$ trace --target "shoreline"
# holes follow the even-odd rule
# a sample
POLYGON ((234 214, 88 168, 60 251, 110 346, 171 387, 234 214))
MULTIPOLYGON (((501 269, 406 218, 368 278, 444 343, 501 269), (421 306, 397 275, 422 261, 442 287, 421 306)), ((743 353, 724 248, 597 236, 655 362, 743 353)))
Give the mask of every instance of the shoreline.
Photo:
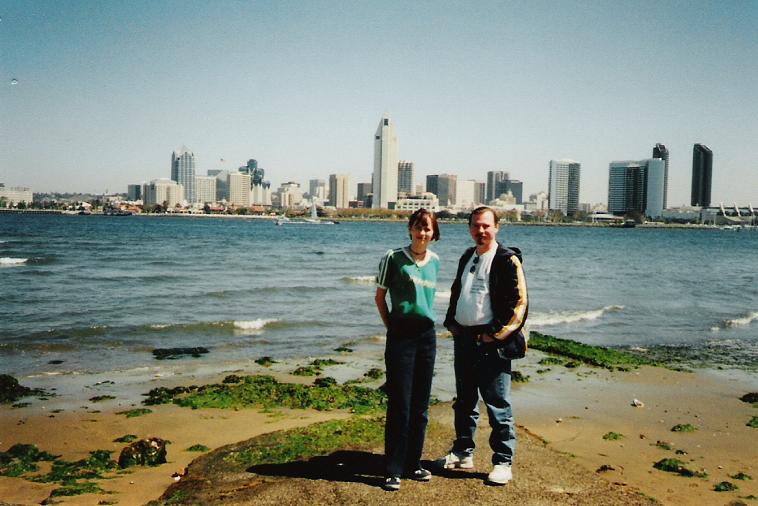
MULTIPOLYGON (((744 425, 758 410, 738 397, 756 389, 755 377, 743 372, 701 369, 690 373, 645 366, 624 373, 581 365, 578 369, 552 365, 547 373, 539 363, 546 355, 534 349, 524 360, 514 362, 514 368, 530 378, 528 383, 514 383, 515 420, 520 429, 539 436, 554 450, 574 460, 587 474, 609 465, 602 478, 636 488, 665 504, 701 504, 719 500, 721 504, 748 495, 758 496, 758 447, 754 443, 757 430, 744 425), (708 478, 687 478, 653 469, 653 463, 664 458, 679 458, 694 469, 706 469, 708 478), (739 491, 715 493, 712 486, 724 480, 739 485, 739 491), (690 433, 671 433, 672 425, 689 422, 699 429, 690 433), (753 481, 736 481, 729 477, 741 472, 753 477, 753 481), (617 440, 604 440, 603 435, 613 432, 624 436, 617 440), (642 400, 644 407, 632 407, 632 399, 642 400), (671 450, 662 448, 657 441, 669 443, 671 450)), ((143 503, 156 498, 174 481, 171 474, 186 467, 198 454, 184 450, 194 444, 203 444, 213 449, 268 432, 312 424, 323 420, 350 416, 343 411, 324 411, 279 409, 266 413, 259 409, 222 410, 205 408, 194 410, 173 405, 150 406, 154 413, 130 419, 115 413, 126 408, 114 402, 74 407, 56 413, 38 403, 22 408, 0 407, 0 451, 5 451, 14 443, 30 443, 69 460, 87 457, 89 451, 102 448, 118 450, 125 445, 113 443, 113 439, 130 433, 141 437, 156 436, 171 440, 167 464, 152 468, 144 468, 100 482, 104 489, 116 491, 118 495, 87 494, 63 499, 63 504, 96 504, 101 500, 114 500, 124 504, 143 503)), ((40 503, 54 487, 16 478, 0 477, 0 498, 22 504, 40 503)), ((151 387, 186 384, 193 379, 185 375, 150 379, 151 387)), ((273 371, 279 381, 307 383, 313 378, 293 376, 281 371, 273 371)), ((260 368, 250 367, 238 374, 262 373, 260 368)), ((486 419, 479 421, 486 432, 486 419)), ((330 367, 322 375, 330 376, 330 367)))

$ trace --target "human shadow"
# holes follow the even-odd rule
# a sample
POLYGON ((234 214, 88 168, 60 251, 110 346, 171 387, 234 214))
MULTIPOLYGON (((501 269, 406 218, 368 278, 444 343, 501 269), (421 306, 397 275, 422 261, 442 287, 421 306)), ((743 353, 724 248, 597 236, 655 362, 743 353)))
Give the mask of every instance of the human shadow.
MULTIPOLYGON (((263 464, 250 467, 245 471, 259 475, 334 481, 356 483, 361 483, 372 486, 380 487, 384 480, 384 455, 363 451, 343 450, 324 456, 315 456, 308 460, 289 462, 278 464, 263 464)), ((436 469, 432 461, 422 461, 422 466, 431 470, 434 475, 450 479, 475 479, 482 480, 486 479, 486 474, 468 471, 436 469)))

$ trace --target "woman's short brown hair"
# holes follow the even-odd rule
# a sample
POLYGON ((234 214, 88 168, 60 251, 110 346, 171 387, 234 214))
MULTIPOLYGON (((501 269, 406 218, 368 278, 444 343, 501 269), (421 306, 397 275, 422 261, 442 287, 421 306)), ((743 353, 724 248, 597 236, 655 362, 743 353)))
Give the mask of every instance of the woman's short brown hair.
POLYGON ((425 218, 429 217, 432 226, 433 234, 432 240, 435 241, 439 240, 440 236, 439 228, 435 213, 424 208, 421 208, 416 211, 409 217, 408 228, 409 232, 417 223, 422 223, 425 218))

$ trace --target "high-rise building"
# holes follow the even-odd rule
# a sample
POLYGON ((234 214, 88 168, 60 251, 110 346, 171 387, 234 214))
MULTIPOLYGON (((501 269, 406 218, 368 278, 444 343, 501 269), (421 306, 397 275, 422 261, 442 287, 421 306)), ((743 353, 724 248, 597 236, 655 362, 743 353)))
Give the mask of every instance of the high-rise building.
POLYGON ((653 149, 652 157, 664 160, 665 167, 663 176, 664 180, 663 199, 663 207, 665 210, 668 206, 667 202, 668 188, 669 160, 669 152, 665 145, 657 142, 653 149))
POLYGON ((448 207, 456 205, 457 201, 457 197, 456 193, 457 187, 457 175, 443 174, 437 176, 437 188, 439 193, 437 194, 440 207, 448 207))
POLYGON ((132 201, 142 200, 142 185, 138 184, 130 184, 127 188, 127 200, 132 201))
POLYGON ((415 190, 414 184, 415 180, 415 162, 402 160, 398 162, 398 193, 404 193, 407 195, 412 195, 415 190))
POLYGON ((160 205, 166 208, 173 208, 180 204, 185 200, 184 189, 182 185, 173 180, 164 178, 159 178, 143 185, 142 193, 143 205, 147 206, 156 205, 160 205))
POLYGON ((486 203, 486 183, 477 181, 475 184, 475 202, 481 205, 486 203))
POLYGON ((268 184, 270 187, 270 184, 264 181, 264 177, 265 173, 264 169, 259 167, 256 159, 250 159, 245 166, 239 167, 239 172, 251 176, 251 186, 258 185, 264 185, 268 184))
POLYGON ((456 205, 461 209, 471 209, 483 204, 484 200, 485 183, 472 180, 457 180, 456 187, 456 205))
POLYGON ((171 166, 171 179, 184 187, 184 198, 190 203, 195 203, 195 156, 185 145, 172 153, 171 166))
POLYGON ((312 200, 316 199, 324 203, 328 198, 328 190, 327 185, 325 180, 319 179, 310 179, 309 182, 309 194, 312 200))
POLYGON ((206 174, 216 178, 216 202, 227 201, 229 200, 229 194, 228 181, 229 171, 222 169, 209 169, 206 174))
POLYGON ((302 201, 302 191, 298 182, 287 182, 281 184, 277 192, 279 199, 279 207, 284 208, 291 207, 299 205, 302 201))
POLYGON ((195 186, 196 198, 195 202, 201 204, 206 204, 216 202, 216 177, 212 176, 195 176, 195 186))
POLYGON ((656 158, 637 161, 617 161, 609 163, 608 212, 614 214, 625 214, 637 212, 653 218, 662 216, 664 185, 665 163, 663 159, 656 158))
POLYGON ((251 204, 250 200, 251 192, 251 182, 252 178, 250 175, 239 172, 233 172, 228 174, 227 181, 228 197, 228 201, 230 205, 242 207, 249 207, 251 204))
POLYGON ((712 165, 713 157, 712 151, 708 147, 703 144, 695 144, 693 148, 692 177, 691 206, 709 207, 711 202, 712 165))
POLYGON ((499 196, 498 189, 498 184, 505 180, 508 180, 510 177, 508 172, 504 171, 487 171, 486 192, 486 202, 493 200, 499 196))
POLYGON ((566 217, 575 214, 578 208, 579 200, 580 176, 581 164, 573 160, 564 159, 560 160, 550 160, 549 169, 549 209, 562 211, 566 217))
POLYGON ((374 145, 373 199, 372 208, 393 208, 397 199, 398 177, 398 143, 394 125, 387 113, 381 119, 375 134, 374 145))
POLYGON ((351 197, 349 190, 350 186, 350 176, 346 174, 333 174, 329 176, 329 205, 339 208, 348 208, 351 197))
POLYGON ((364 200, 366 196, 372 193, 372 183, 357 183, 357 195, 356 200, 364 200))
POLYGON ((426 175, 426 192, 431 193, 437 196, 439 195, 439 191, 438 186, 439 175, 426 175))

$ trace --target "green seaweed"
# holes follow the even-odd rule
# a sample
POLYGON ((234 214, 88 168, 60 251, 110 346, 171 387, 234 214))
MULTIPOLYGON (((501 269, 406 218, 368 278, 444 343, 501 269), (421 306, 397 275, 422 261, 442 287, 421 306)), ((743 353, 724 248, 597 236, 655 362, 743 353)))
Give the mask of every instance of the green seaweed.
POLYGON ((331 377, 320 377, 322 378, 317 378, 313 381, 315 386, 324 387, 328 387, 337 386, 337 380, 331 377))
POLYGON ((613 441, 620 440, 624 438, 623 434, 611 431, 603 435, 602 438, 605 440, 613 441))
POLYGON ((209 450, 210 449, 206 446, 201 444, 194 444, 186 449, 185 451, 194 452, 208 452, 209 450))
POLYGON ((733 479, 745 481, 746 480, 752 480, 752 476, 746 474, 742 472, 738 472, 738 473, 734 475, 729 476, 733 479))
POLYGON ((688 423, 689 424, 678 424, 674 426, 670 429, 672 432, 676 432, 687 433, 697 431, 698 429, 697 427, 693 425, 688 423))
POLYGON ((56 456, 40 450, 35 445, 19 443, 14 445, 5 452, 0 452, 0 476, 17 477, 31 472, 35 472, 39 470, 38 462, 55 460, 56 456))
POLYGON ((44 483, 56 482, 64 484, 70 484, 80 479, 91 479, 102 478, 105 473, 115 470, 117 466, 116 462, 110 458, 112 452, 108 450, 96 450, 90 452, 90 457, 73 462, 57 459, 53 462, 51 470, 45 475, 34 477, 33 481, 44 483))
POLYGON ((659 365, 644 357, 629 352, 598 346, 593 346, 567 339, 563 339, 533 331, 531 330, 529 344, 530 348, 572 359, 583 363, 612 370, 626 370, 644 365, 659 365))
POLYGON ((301 366, 295 369, 291 374, 298 376, 316 376, 321 374, 321 368, 316 366, 308 365, 306 366, 301 366))
POLYGON ((750 421, 749 420, 746 424, 746 426, 753 428, 758 428, 758 416, 753 416, 750 421))
POLYGON ((269 367, 277 362, 270 357, 269 356, 265 356, 255 360, 256 363, 264 367, 269 367))
POLYGON ((11 405, 12 408, 22 408, 30 406, 32 404, 29 402, 18 402, 11 405))
POLYGON ((6 374, 0 374, 0 404, 4 404, 13 403, 24 397, 31 396, 39 396, 50 395, 42 389, 36 389, 25 387, 19 384, 18 379, 6 374))
POLYGON ((152 413, 152 410, 147 408, 136 408, 134 409, 116 412, 118 414, 124 415, 128 418, 131 418, 141 416, 152 413))
POLYGON ((222 383, 238 383, 242 381, 242 377, 238 375, 234 374, 233 374, 226 376, 222 381, 222 383))
POLYGON ((693 471, 685 467, 684 462, 673 458, 667 458, 656 462, 653 466, 655 469, 676 474, 687 477, 695 477, 704 478, 708 476, 704 471, 693 471))
POLYGON ((255 446, 243 450, 226 457, 245 467, 264 464, 276 464, 306 459, 318 455, 325 455, 343 448, 354 448, 357 441, 366 449, 381 445, 384 438, 384 418, 365 418, 357 417, 346 420, 327 421, 302 428, 266 434, 255 439, 255 446))
POLYGON ((673 444, 665 441, 658 440, 654 445, 665 450, 673 450, 673 444))
POLYGON ((83 483, 74 482, 55 489, 50 493, 50 497, 60 497, 73 496, 90 493, 104 493, 105 491, 95 483, 89 482, 81 482, 83 483))
POLYGON ((188 355, 198 359, 203 354, 209 353, 208 349, 204 347, 179 347, 177 348, 160 348, 152 350, 155 359, 160 360, 173 360, 181 358, 188 355))
POLYGON ((738 490, 739 488, 738 486, 730 482, 726 481, 722 481, 714 486, 713 490, 717 492, 725 492, 738 490))
POLYGON ((111 395, 98 395, 100 396, 95 396, 90 398, 89 401, 92 402, 99 402, 116 399, 116 397, 111 395))
POLYGON ((316 359, 311 362, 311 365, 319 368, 329 366, 344 364, 344 362, 337 361, 333 359, 329 358, 327 359, 316 359))
POLYGON ((561 365, 565 363, 565 360, 557 357, 549 356, 542 359, 537 363, 540 365, 561 365))
POLYGON ((334 349, 335 352, 344 353, 351 353, 354 351, 350 348, 345 346, 340 346, 334 349))
POLYGON ((515 370, 511 372, 511 378, 512 382, 519 383, 525 383, 529 382, 530 376, 524 374, 520 371, 515 371, 515 370))
POLYGON ((248 407, 257 407, 267 409, 284 407, 298 409, 312 408, 317 410, 350 409, 356 412, 365 412, 381 410, 386 407, 386 398, 382 391, 354 385, 338 385, 329 383, 308 385, 279 382, 271 376, 263 375, 245 376, 240 384, 213 384, 200 387, 171 389, 160 388, 148 391, 146 404, 172 402, 178 405, 195 409, 202 408, 219 408, 236 409, 248 407))
POLYGON ((383 369, 377 368, 372 368, 363 375, 363 376, 371 380, 377 380, 381 378, 385 375, 385 371, 383 369))
POLYGON ((120 443, 130 443, 138 439, 138 436, 132 434, 128 434, 123 436, 122 436, 113 440, 113 442, 120 443))

